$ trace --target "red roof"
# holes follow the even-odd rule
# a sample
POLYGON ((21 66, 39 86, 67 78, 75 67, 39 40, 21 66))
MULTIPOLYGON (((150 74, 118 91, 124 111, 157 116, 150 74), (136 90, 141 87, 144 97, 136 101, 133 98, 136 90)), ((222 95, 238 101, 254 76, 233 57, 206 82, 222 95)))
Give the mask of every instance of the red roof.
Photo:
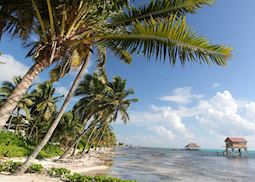
POLYGON ((228 140, 232 142, 237 142, 238 143, 239 142, 244 143, 242 142, 246 143, 247 141, 247 140, 243 138, 233 137, 229 137, 225 139, 225 142, 228 140))

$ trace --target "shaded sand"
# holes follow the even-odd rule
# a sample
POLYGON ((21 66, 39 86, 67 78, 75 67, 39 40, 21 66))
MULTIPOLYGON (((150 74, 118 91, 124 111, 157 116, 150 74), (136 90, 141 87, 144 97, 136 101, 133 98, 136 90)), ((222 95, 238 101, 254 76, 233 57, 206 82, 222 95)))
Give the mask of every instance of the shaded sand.
POLYGON ((0 182, 62 182, 64 181, 58 178, 52 178, 46 175, 32 174, 27 174, 16 176, 1 174, 0 175, 0 182))

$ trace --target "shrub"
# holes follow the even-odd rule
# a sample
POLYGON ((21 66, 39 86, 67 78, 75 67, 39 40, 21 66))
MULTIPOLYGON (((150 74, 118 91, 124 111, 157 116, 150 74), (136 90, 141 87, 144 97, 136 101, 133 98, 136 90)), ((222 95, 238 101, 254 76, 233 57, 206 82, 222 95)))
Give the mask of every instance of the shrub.
POLYGON ((123 180, 119 178, 110 177, 104 176, 95 176, 94 178, 94 182, 136 182, 138 181, 130 180, 123 180))
MULTIPOLYGON (((10 132, 0 132, 0 157, 22 157, 30 155, 34 149, 37 144, 35 142, 29 141, 23 137, 10 132)), ((38 158, 51 158, 57 156, 62 155, 63 151, 58 146, 50 144, 47 144, 44 148, 39 154, 38 158)))
POLYGON ((0 132, 0 156, 3 157, 21 157, 29 155, 31 153, 31 149, 29 148, 29 144, 25 138, 19 135, 16 135, 10 132, 0 132))
POLYGON ((22 165, 22 162, 14 162, 10 160, 11 161, 7 161, 0 163, 0 171, 10 172, 14 172, 16 169, 22 165))
POLYGON ((28 173, 42 173, 43 171, 43 166, 40 164, 31 164, 27 170, 28 173))
POLYGON ((67 180, 70 182, 92 182, 93 181, 93 177, 85 176, 81 175, 77 173, 72 174, 74 175, 70 175, 66 176, 67 180))
POLYGON ((63 154, 63 150, 60 149, 59 146, 58 146, 51 144, 47 144, 39 154, 39 159, 40 157, 43 158, 50 158, 62 155, 63 154))
POLYGON ((72 174, 74 175, 69 175, 65 178, 67 178, 67 181, 72 182, 136 182, 138 181, 130 180, 124 180, 117 178, 110 177, 104 176, 98 176, 92 177, 88 176, 84 176, 77 173, 72 174))
POLYGON ((51 168, 48 172, 49 175, 57 177, 64 177, 70 174, 72 172, 70 170, 63 168, 53 168, 55 167, 51 168))

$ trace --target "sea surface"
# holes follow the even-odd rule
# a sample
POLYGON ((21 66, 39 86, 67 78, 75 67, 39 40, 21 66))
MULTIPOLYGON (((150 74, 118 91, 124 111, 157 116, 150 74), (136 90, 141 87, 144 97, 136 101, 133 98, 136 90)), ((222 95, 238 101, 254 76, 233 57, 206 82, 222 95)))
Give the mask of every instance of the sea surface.
POLYGON ((141 182, 194 182, 255 182, 255 152, 249 152, 249 156, 245 158, 233 158, 222 156, 222 151, 211 150, 193 151, 189 151, 169 149, 146 148, 138 147, 117 147, 115 150, 116 155, 106 163, 110 166, 107 170, 95 171, 90 172, 89 175, 104 175, 120 177, 126 179, 135 179, 141 182))

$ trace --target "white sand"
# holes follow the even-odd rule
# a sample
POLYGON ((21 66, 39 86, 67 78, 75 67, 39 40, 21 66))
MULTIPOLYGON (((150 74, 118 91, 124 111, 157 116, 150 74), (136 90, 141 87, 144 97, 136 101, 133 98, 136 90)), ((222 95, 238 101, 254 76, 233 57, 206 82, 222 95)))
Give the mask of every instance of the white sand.
MULTIPOLYGON (((113 155, 113 153, 111 149, 106 149, 102 150, 99 150, 95 151, 93 150, 83 158, 69 158, 62 160, 58 160, 58 157, 55 158, 38 160, 37 159, 32 162, 34 163, 41 164, 44 168, 48 169, 52 167, 56 167, 57 168, 62 167, 68 169, 73 172, 82 173, 84 173, 95 170, 104 170, 108 168, 109 167, 104 164, 105 163, 101 158, 105 156, 113 155)), ((14 176, 2 174, 0 174, 0 182, 32 182, 58 182, 63 180, 56 178, 52 178, 46 175, 30 174, 26 174, 19 176, 14 176)), ((3 158, 5 159, 1 161, 8 160, 19 161, 24 162, 26 158, 3 158)))
POLYGON ((58 178, 52 178, 46 175, 32 174, 27 174, 16 176, 0 174, 0 182, 62 182, 64 181, 58 178))

